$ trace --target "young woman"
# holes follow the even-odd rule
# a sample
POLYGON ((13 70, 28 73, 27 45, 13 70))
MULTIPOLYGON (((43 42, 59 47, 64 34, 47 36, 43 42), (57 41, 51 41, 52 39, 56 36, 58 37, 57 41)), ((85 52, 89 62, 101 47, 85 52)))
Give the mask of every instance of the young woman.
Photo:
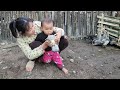
MULTIPOLYGON (((40 32, 41 34, 41 22, 39 21, 35 21, 29 18, 21 17, 18 18, 10 22, 9 28, 10 28, 12 34, 17 40, 18 45, 21 49, 25 55, 29 60, 26 66, 26 70, 28 71, 32 71, 34 67, 35 61, 36 60, 37 60, 43 55, 45 51, 44 50, 49 46, 49 42, 47 41, 43 42, 45 43, 38 42, 40 41, 35 41, 36 37, 40 32)), ((62 33, 64 33, 64 30, 60 28, 57 27, 53 27, 55 28, 54 30, 57 34, 56 38, 55 40, 59 42, 59 46, 61 52, 63 50, 68 46, 68 42, 66 38, 61 38, 62 33)))

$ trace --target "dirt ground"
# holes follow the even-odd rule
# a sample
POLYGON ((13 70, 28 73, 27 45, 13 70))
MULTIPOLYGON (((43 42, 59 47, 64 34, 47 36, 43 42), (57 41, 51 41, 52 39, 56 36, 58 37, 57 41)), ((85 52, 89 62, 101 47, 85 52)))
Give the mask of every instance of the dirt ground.
POLYGON ((92 46, 92 45, 87 43, 84 41, 69 41, 69 45, 61 54, 61 55, 64 59, 63 62, 65 66, 69 71, 69 75, 66 75, 56 67, 54 63, 46 64, 36 62, 35 66, 32 72, 26 72, 25 70, 25 66, 28 60, 22 52, 19 47, 15 46, 16 47, 7 48, 3 48, 1 44, 0 51, 0 79, 120 79, 120 49, 112 46, 108 46, 105 48, 103 48, 99 46, 92 46))

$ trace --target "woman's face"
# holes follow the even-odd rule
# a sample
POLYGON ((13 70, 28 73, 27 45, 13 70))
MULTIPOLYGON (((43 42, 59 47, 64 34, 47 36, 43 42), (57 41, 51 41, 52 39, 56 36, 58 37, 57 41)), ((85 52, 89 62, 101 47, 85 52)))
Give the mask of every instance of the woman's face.
POLYGON ((31 36, 35 34, 35 31, 33 22, 29 22, 29 26, 26 28, 28 29, 25 33, 26 36, 31 36))

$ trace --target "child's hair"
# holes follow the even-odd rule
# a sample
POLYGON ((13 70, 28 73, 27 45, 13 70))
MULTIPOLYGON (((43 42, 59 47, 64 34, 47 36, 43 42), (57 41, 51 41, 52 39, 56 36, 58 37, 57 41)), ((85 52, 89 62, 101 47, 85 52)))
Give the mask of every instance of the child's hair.
POLYGON ((21 32, 22 35, 25 34, 25 33, 28 29, 29 25, 29 22, 33 22, 33 19, 28 18, 24 17, 20 17, 10 22, 9 27, 13 36, 16 38, 18 37, 18 33, 16 32, 21 32))
POLYGON ((49 18, 45 18, 47 19, 43 19, 41 22, 41 28, 43 25, 43 23, 53 23, 53 27, 54 25, 54 20, 53 20, 49 18))

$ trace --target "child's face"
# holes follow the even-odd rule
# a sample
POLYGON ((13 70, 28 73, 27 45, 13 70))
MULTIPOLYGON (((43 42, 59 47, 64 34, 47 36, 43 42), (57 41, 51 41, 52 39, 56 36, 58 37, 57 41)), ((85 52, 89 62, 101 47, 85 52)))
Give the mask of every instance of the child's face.
POLYGON ((41 27, 43 32, 47 35, 49 35, 53 33, 53 23, 52 22, 50 23, 43 23, 43 26, 41 27))

